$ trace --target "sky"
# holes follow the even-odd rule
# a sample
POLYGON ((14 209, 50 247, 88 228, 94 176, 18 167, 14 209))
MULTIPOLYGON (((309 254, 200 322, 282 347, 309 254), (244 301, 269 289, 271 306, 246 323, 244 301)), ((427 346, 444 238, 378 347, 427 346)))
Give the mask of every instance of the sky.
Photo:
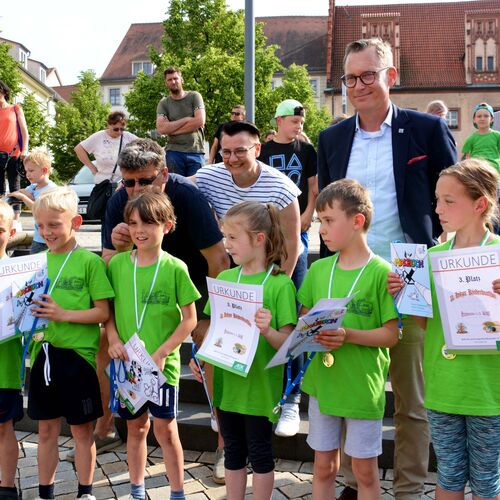
MULTIPOLYGON (((4 9, 0 14, 0 37, 22 43, 31 53, 31 58, 42 62, 48 67, 56 67, 63 85, 76 83, 81 70, 93 69, 100 78, 131 24, 164 21, 168 7, 168 0, 121 0, 113 2, 106 0, 87 0, 83 2, 61 2, 57 0, 23 0, 22 5, 22 13, 17 9, 4 9)), ((254 16, 305 15, 328 15, 329 0, 254 0, 254 16)), ((335 5, 363 5, 404 3, 409 0, 336 0, 335 5)), ((231 9, 244 9, 245 0, 226 0, 231 9)))

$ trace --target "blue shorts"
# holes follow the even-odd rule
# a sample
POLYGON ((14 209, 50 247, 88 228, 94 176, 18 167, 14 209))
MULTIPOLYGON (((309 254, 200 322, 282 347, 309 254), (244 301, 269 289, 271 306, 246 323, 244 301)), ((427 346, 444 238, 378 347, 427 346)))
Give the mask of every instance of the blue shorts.
POLYGON ((437 484, 446 491, 463 491, 468 480, 473 495, 486 498, 495 498, 500 492, 500 416, 489 416, 485 417, 457 415, 428 410, 428 415, 432 440, 437 459, 438 470, 437 477, 437 484))
POLYGON ((20 390, 16 389, 0 389, 0 423, 5 423, 11 420, 15 422, 22 419, 24 414, 23 409, 23 398, 20 390))
POLYGON ((138 418, 149 410, 151 414, 154 418, 167 419, 174 419, 177 417, 178 409, 178 386, 173 386, 166 383, 160 389, 160 400, 162 404, 158 405, 150 401, 146 402, 134 415, 129 411, 124 404, 120 401, 118 409, 118 414, 125 420, 133 420, 138 418))

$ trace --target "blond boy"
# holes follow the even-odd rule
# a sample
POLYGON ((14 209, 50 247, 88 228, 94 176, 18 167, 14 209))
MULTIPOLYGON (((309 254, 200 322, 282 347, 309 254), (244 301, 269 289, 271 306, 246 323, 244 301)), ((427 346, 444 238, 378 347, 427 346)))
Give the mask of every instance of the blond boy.
MULTIPOLYGON (((26 176, 31 183, 27 188, 11 193, 10 196, 20 200, 31 210, 36 199, 45 191, 56 186, 54 182, 48 179, 52 171, 51 158, 48 152, 45 148, 35 148, 24 158, 24 165, 26 176)), ((30 252, 32 254, 46 250, 47 246, 39 233, 37 224, 35 222, 33 241, 30 252)))
POLYGON ((108 298, 115 296, 106 275, 105 263, 98 256, 78 246, 75 235, 82 222, 82 218, 77 212, 78 198, 70 188, 60 187, 46 191, 34 203, 33 212, 41 236, 45 241, 49 249, 47 257, 50 285, 48 295, 42 295, 43 301, 37 301, 31 312, 36 316, 49 319, 49 326, 42 334, 35 337, 30 347, 32 368, 28 404, 28 415, 39 422, 38 466, 39 474, 39 497, 43 499, 54 498, 54 482, 58 459, 58 438, 61 427, 61 417, 66 417, 76 444, 75 460, 78 479, 78 498, 96 499, 92 494, 92 484, 95 465, 95 445, 93 435, 93 422, 103 414, 99 386, 96 371, 96 356, 99 346, 99 323, 105 322, 109 315, 108 298))

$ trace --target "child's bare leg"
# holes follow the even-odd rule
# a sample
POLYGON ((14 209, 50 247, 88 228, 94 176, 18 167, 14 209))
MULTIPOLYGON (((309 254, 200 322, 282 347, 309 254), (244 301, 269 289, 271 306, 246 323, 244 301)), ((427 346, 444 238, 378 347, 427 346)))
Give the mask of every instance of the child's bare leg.
POLYGON ((266 473, 253 473, 253 498, 256 500, 270 500, 272 497, 274 482, 274 471, 266 473))
POLYGON ((335 497, 335 480, 339 467, 339 450, 336 449, 331 451, 315 451, 313 472, 312 495, 313 499, 317 500, 321 500, 335 497))
POLYGON ((127 456, 129 468, 129 473, 130 483, 138 485, 144 483, 144 479, 147 456, 147 437, 150 425, 149 415, 147 411, 135 420, 127 420, 128 437, 127 438, 127 456))
POLYGON ((14 429, 13 421, 12 419, 8 421, 0 424, 0 474, 2 487, 6 487, 10 488, 15 486, 15 478, 18 459, 19 448, 14 429))
MULTIPOLYGON (((208 390, 210 398, 211 398, 213 402, 213 365, 206 363, 204 366, 205 376, 208 390)), ((220 430, 217 434, 217 445, 218 449, 224 449, 224 441, 220 430)), ((214 408, 216 418, 218 422, 217 413, 214 408)))
MULTIPOLYGON (((449 491, 445 490, 437 485, 436 484, 435 497, 436 500, 464 500, 465 496, 464 490, 458 491, 449 491)), ((473 496, 474 500, 478 498, 473 496)))
POLYGON ((94 472, 96 460, 96 451, 93 434, 93 422, 88 422, 88 423, 70 426, 72 435, 75 441, 76 450, 75 457, 75 465, 77 472, 79 483, 82 485, 91 485, 93 481, 94 472))
POLYGON ((39 483, 42 485, 49 485, 54 483, 56 471, 59 459, 58 448, 58 439, 61 429, 61 418, 55 418, 57 419, 39 420, 39 428, 38 461, 39 483))
POLYGON ((162 449, 167 474, 172 491, 179 491, 183 490, 184 474, 184 458, 183 451, 178 432, 177 422, 175 418, 165 419, 155 417, 153 427, 155 436, 162 449))
POLYGON ((381 495, 378 465, 378 461, 377 457, 369 458, 356 458, 352 457, 352 469, 357 482, 358 490, 358 498, 361 500, 375 500, 379 499, 381 495))
POLYGON ((246 467, 238 470, 231 470, 225 469, 225 475, 227 498, 229 500, 243 500, 245 497, 246 486, 247 480, 247 471, 246 467))

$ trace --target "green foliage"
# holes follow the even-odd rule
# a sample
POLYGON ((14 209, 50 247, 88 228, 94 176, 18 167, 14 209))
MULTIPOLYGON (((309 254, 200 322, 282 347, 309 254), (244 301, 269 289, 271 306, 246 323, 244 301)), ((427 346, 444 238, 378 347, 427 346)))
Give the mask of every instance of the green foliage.
POLYGON ((55 125, 50 131, 49 139, 50 147, 54 157, 54 165, 60 180, 65 181, 70 180, 82 165, 74 152, 74 147, 80 142, 92 134, 106 127, 106 119, 109 112, 109 104, 102 104, 100 85, 93 71, 84 71, 80 75, 76 90, 72 95, 72 104, 61 102, 56 103, 56 110, 55 125))
POLYGON ((11 88, 11 96, 10 101, 13 102, 12 99, 15 95, 19 93, 21 89, 21 77, 18 63, 9 53, 10 45, 4 42, 0 42, 0 79, 11 88))
MULTIPOLYGON (((244 11, 230 11, 225 0, 171 0, 167 18, 164 22, 165 31, 163 37, 161 54, 151 47, 150 56, 157 69, 154 75, 139 74, 131 90, 125 97, 125 103, 130 115, 129 128, 139 136, 146 136, 155 128, 156 116, 156 106, 160 99, 169 93, 164 84, 163 71, 169 66, 178 66, 182 71, 185 89, 199 91, 204 99, 207 119, 205 130, 206 137, 210 142, 219 124, 229 119, 229 112, 235 104, 244 104, 244 11)), ((275 53, 277 46, 267 46, 261 23, 256 23, 255 50, 255 122, 262 132, 268 129, 277 104, 283 99, 294 98, 303 103, 307 110, 305 131, 315 143, 320 130, 329 124, 330 117, 326 109, 318 110, 315 105, 306 68, 293 65, 287 69, 283 69, 275 53), (273 73, 284 71, 284 85, 273 90, 271 84, 273 73)))
POLYGON ((47 119, 47 114, 41 103, 37 101, 33 93, 29 93, 24 98, 22 107, 26 120, 29 133, 29 145, 30 149, 39 146, 47 146, 50 128, 47 119))

